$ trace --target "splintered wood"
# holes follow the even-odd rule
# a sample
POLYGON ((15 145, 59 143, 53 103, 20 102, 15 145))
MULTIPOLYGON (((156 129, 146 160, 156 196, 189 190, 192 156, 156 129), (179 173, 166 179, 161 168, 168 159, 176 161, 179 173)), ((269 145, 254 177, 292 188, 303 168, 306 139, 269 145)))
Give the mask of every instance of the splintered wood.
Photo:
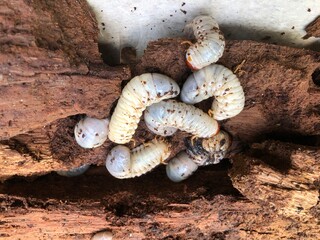
MULTIPOLYGON (((232 134, 239 143, 251 146, 241 153, 232 157, 232 168, 226 159, 217 165, 200 168, 189 180, 174 184, 166 178, 163 166, 139 178, 128 181, 115 179, 108 174, 104 167, 92 167, 85 175, 75 178, 64 178, 48 172, 69 169, 85 164, 102 166, 113 143, 107 141, 99 148, 86 150, 76 145, 73 130, 82 113, 98 118, 109 117, 125 83, 134 76, 149 72, 161 73, 173 78, 181 86, 191 73, 185 63, 186 39, 162 39, 149 43, 142 58, 129 66, 110 67, 102 63, 97 43, 98 31, 97 24, 85 0, 27 1, 17 0, 13 1, 0 1, 0 172, 0 203, 0 239, 90 239, 97 231, 110 230, 116 239, 320 239, 319 221, 320 217, 319 195, 320 155, 318 148, 268 140, 273 139, 285 139, 292 142, 300 138, 307 139, 320 135, 320 53, 311 51, 249 41, 228 41, 223 57, 217 62, 235 71, 244 89, 246 100, 244 110, 237 116, 221 123, 223 129, 232 134), (29 178, 10 180, 15 175, 29 178)), ((155 137, 141 120, 133 140, 138 145, 155 137)), ((168 140, 173 146, 172 157, 185 148, 183 141, 187 134, 180 131, 168 140)), ((211 100, 196 105, 205 111, 209 111, 211 100)), ((316 20, 308 29, 315 31, 316 20)))
POLYGON ((267 206, 285 216, 295 218, 299 220, 304 221, 314 218, 311 210, 318 204, 319 198, 320 166, 320 150, 313 148, 273 141, 268 141, 261 144, 254 144, 251 151, 252 155, 249 154, 236 157, 233 162, 233 167, 230 172, 230 176, 234 186, 246 197, 262 206, 267 206), (283 165, 281 170, 276 168, 278 160, 278 165, 283 165), (268 161, 275 165, 274 166, 268 165, 268 161))

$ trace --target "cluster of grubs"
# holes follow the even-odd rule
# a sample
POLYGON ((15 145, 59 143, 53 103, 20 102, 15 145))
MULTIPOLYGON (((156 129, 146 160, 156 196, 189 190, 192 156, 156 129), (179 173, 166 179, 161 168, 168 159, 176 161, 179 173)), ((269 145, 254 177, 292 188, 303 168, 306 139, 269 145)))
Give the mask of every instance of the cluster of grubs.
MULTIPOLYGON (((191 175, 200 166, 219 163, 226 155, 231 145, 231 136, 226 132, 220 129, 218 121, 234 117, 242 111, 245 100, 244 93, 239 81, 234 73, 222 65, 214 64, 223 54, 225 43, 223 36, 216 21, 211 16, 199 16, 186 26, 191 28, 196 39, 196 43, 191 45, 187 51, 186 56, 187 65, 194 71, 186 80, 181 90, 175 81, 167 76, 156 73, 145 73, 130 80, 123 90, 111 118, 101 119, 86 117, 79 121, 74 129, 75 139, 82 148, 94 148, 102 145, 107 138, 118 144, 125 144, 131 141, 143 113, 145 122, 150 131, 161 136, 143 144, 131 150, 124 145, 116 145, 107 156, 106 167, 112 176, 119 178, 131 178, 142 175, 162 163, 167 163, 166 170, 168 177, 175 182, 182 181, 191 175), (185 139, 186 150, 179 153, 171 160, 167 160, 171 152, 171 145, 164 137, 173 135, 178 129, 190 133, 192 137, 185 139), (210 97, 214 97, 211 109, 206 113, 192 105, 210 97), (171 99, 180 95, 181 102, 171 99)), ((86 167, 79 169, 73 169, 69 174, 65 172, 61 174, 72 176, 83 171, 86 167)))

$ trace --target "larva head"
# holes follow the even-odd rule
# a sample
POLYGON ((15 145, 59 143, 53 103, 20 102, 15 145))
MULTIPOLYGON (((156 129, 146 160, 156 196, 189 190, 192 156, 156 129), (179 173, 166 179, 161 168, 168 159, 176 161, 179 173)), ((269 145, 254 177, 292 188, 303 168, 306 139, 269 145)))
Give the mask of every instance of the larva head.
POLYGON ((76 141, 81 147, 86 148, 93 148, 101 146, 105 141, 108 137, 109 127, 109 119, 98 119, 89 117, 85 117, 78 122, 75 127, 74 132, 75 137, 76 141))
POLYGON ((198 166, 198 165, 194 163, 192 159, 187 155, 185 151, 181 151, 177 156, 170 160, 166 167, 166 172, 169 179, 174 182, 178 182, 182 181, 186 179, 190 176, 197 170, 198 166))
POLYGON ((196 71, 200 69, 201 68, 199 68, 194 64, 196 64, 193 59, 193 54, 191 53, 191 49, 188 49, 186 55, 186 64, 192 71, 196 71))
POLYGON ((110 174, 115 177, 120 179, 127 178, 131 170, 130 150, 128 147, 121 145, 117 145, 119 146, 114 147, 107 156, 106 161, 106 167, 110 174))
POLYGON ((82 174, 87 171, 90 166, 90 164, 87 164, 83 165, 79 167, 64 171, 57 171, 56 173, 59 175, 67 177, 73 177, 78 176, 82 174))

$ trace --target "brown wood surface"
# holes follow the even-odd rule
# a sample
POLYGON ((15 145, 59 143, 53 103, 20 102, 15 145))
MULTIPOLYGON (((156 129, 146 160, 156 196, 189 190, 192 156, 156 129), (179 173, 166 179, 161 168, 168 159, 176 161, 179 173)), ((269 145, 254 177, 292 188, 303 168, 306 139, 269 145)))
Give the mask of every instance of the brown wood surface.
MULTIPOLYGON (((65 178, 49 172, 76 167, 84 163, 103 166, 107 152, 115 145, 108 141, 97 149, 85 150, 76 145, 73 134, 73 127, 83 114, 102 118, 109 116, 125 82, 133 76, 147 72, 158 72, 173 77, 181 86, 190 73, 184 62, 186 46, 183 39, 163 39, 149 43, 144 55, 139 61, 128 66, 110 67, 102 63, 98 50, 96 22, 85 1, 58 0, 54 1, 35 0, 29 1, 0 1, 0 180, 10 179, 0 185, 0 239, 88 239, 96 232, 109 228, 117 239, 320 239, 319 216, 319 187, 320 177, 319 150, 320 54, 316 52, 249 41, 228 41, 225 52, 219 63, 235 71, 243 85, 246 97, 245 109, 237 116, 221 123, 222 127, 231 133, 246 149, 232 157, 232 165, 226 160, 217 166, 202 167, 186 182, 173 184, 166 178, 164 165, 138 179, 118 180, 110 176, 104 168, 93 166, 85 175, 75 178, 65 178)), ((138 145, 154 137, 142 121, 134 137, 138 145)), ((184 148, 183 140, 188 134, 180 132, 168 139, 174 146, 172 156, 184 148)), ((211 100, 197 105, 207 112, 211 100)))
POLYGON ((126 67, 110 68, 104 64, 103 68, 97 43, 98 33, 96 22, 85 1, 20 1, 1 1, 0 6, 0 94, 1 98, 0 109, 0 139, 7 139, 20 133, 24 133, 44 126, 55 120, 76 114, 83 113, 104 117, 109 114, 110 105, 106 103, 115 101, 119 95, 121 81, 130 78, 130 70, 126 67))

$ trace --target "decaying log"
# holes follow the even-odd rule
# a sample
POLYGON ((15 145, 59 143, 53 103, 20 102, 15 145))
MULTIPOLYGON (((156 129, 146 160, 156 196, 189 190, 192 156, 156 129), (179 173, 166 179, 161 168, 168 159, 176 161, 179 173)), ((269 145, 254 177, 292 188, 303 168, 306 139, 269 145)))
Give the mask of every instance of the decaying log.
POLYGON ((320 164, 320 150, 317 148, 279 142, 280 141, 267 141, 260 144, 254 144, 250 152, 247 152, 246 155, 238 156, 234 159, 232 169, 229 173, 234 186, 245 196, 252 201, 272 209, 285 216, 297 219, 300 221, 306 221, 312 218, 319 223, 320 217, 320 206, 317 206, 319 202, 320 164))
POLYGON ((0 139, 7 139, 20 133, 24 133, 34 129, 43 127, 54 120, 81 113, 85 113, 99 117, 104 117, 108 115, 110 110, 110 105, 104 102, 114 102, 119 95, 121 81, 130 78, 130 70, 126 67, 110 68, 103 64, 98 50, 96 21, 91 14, 85 1, 28 1, 20 1, 1 1, 0 6, 0 92, 1 99, 0 108, 0 139))
MULTIPOLYGON (((320 71, 320 53, 311 51, 249 41, 227 41, 226 48, 222 58, 217 62, 231 69, 235 70, 244 89, 246 100, 245 108, 239 115, 224 122, 223 127, 234 135, 239 136, 243 141, 252 142, 266 138, 269 134, 285 134, 316 135, 320 134, 319 115, 320 85, 319 77, 320 71)), ((142 73, 150 69, 176 78, 179 82, 183 82, 190 72, 186 67, 184 63, 184 51, 187 46, 181 47, 182 40, 162 40, 150 43, 145 53, 140 62, 136 67, 137 73, 142 73)), ((207 102, 202 106, 206 110, 211 106, 207 102)))
POLYGON ((320 17, 319 15, 316 19, 309 24, 307 25, 305 29, 307 33, 307 34, 302 38, 307 39, 311 37, 320 37, 320 17))
MULTIPOLYGON (((293 134, 306 135, 318 135, 320 130, 318 127, 320 120, 318 112, 320 96, 317 83, 320 54, 316 52, 260 43, 249 41, 229 41, 224 55, 220 62, 233 70, 238 67, 237 74, 244 87, 246 98, 246 105, 244 110, 237 116, 222 123, 225 129, 248 143, 266 139, 271 135, 289 136, 293 134)), ((3 171, 0 178, 4 179, 15 174, 22 175, 43 174, 50 171, 59 170, 78 166, 85 163, 90 163, 103 166, 106 153, 112 147, 111 142, 107 141, 101 148, 92 150, 84 150, 77 147, 73 139, 72 129, 77 119, 63 118, 52 123, 43 129, 29 132, 23 136, 16 136, 15 139, 30 150, 31 155, 37 155, 42 152, 33 142, 39 138, 46 139, 43 143, 50 152, 45 152, 41 159, 48 159, 48 162, 37 160, 29 163, 30 168, 22 169, 18 167, 18 162, 25 162, 25 157, 18 153, 14 153, 18 160, 8 169, 6 162, 0 161, 3 171), (55 133, 56 123, 60 126, 59 131, 55 133), (17 169, 13 173, 12 169, 17 169)), ((160 72, 172 77, 182 84, 190 73, 184 62, 184 51, 187 46, 183 45, 180 39, 164 39, 150 43, 143 57, 137 64, 132 66, 133 75, 149 72, 160 72)), ((91 115, 100 115, 113 105, 117 97, 114 93, 110 99, 102 98, 90 98, 96 93, 90 89, 90 85, 83 86, 88 98, 83 102, 95 107, 90 108, 91 115)), ((147 131, 142 121, 135 136, 138 144, 150 139, 154 136, 147 131)), ((174 154, 183 149, 182 138, 187 135, 179 134, 172 139, 176 145, 174 154)), ((210 100, 198 105, 205 110, 209 110, 210 100)), ((10 149, 10 154, 16 150, 6 143, 1 149, 10 149)), ((6 151, 3 156, 9 155, 6 151)), ((72 106, 71 111, 75 110, 72 106)))
MULTIPOLYGON (((320 218, 319 195, 320 170, 319 157, 320 151, 316 148, 274 141, 256 143, 274 136, 294 142, 293 136, 298 136, 298 140, 319 135, 320 65, 320 54, 316 52, 248 41, 228 41, 224 55, 219 62, 235 71, 243 85, 246 97, 246 105, 242 113, 232 119, 222 122, 222 127, 250 146, 249 150, 233 157, 233 165, 227 176, 230 165, 225 159, 221 164, 200 169, 187 181, 173 185, 166 177, 164 165, 139 178, 130 180, 119 180, 110 176, 103 167, 92 167, 85 175, 75 178, 65 178, 52 173, 35 179, 36 176, 59 170, 65 170, 84 164, 103 165, 107 153, 114 145, 109 141, 96 149, 84 150, 75 143, 72 129, 83 113, 98 117, 105 117, 110 114, 124 84, 132 76, 147 72, 158 72, 173 77, 181 86, 190 73, 184 62, 187 45, 182 44, 183 39, 163 39, 151 42, 139 62, 126 66, 112 68, 103 64, 98 51, 96 23, 85 1, 58 0, 54 1, 35 0, 31 1, 16 0, 0 2, 0 141, 0 181, 16 175, 29 177, 24 179, 14 178, 0 185, 0 239, 89 239, 95 232, 107 229, 113 232, 115 239, 320 239, 319 222, 320 218)), ((154 137, 142 121, 134 137, 138 145, 154 137)), ((183 139, 187 134, 180 132, 168 140, 174 145, 172 156, 184 148, 183 139)), ((207 111, 210 105, 209 100, 197 105, 207 111)))
POLYGON ((311 221, 307 222, 296 222, 289 218, 278 216, 274 210, 262 207, 243 198, 232 186, 226 171, 227 165, 201 168, 192 178, 182 183, 174 184, 167 179, 162 167, 142 177, 131 180, 118 180, 106 174, 104 170, 97 168, 90 170, 83 176, 75 178, 64 178, 53 174, 39 179, 33 182, 11 181, 0 186, 1 209, 0 214, 1 223, 0 230, 4 239, 12 239, 12 236, 28 239, 40 238, 67 239, 89 239, 95 232, 107 229, 113 232, 115 239, 263 239, 267 237, 271 239, 318 239, 320 235, 317 223, 311 221))

